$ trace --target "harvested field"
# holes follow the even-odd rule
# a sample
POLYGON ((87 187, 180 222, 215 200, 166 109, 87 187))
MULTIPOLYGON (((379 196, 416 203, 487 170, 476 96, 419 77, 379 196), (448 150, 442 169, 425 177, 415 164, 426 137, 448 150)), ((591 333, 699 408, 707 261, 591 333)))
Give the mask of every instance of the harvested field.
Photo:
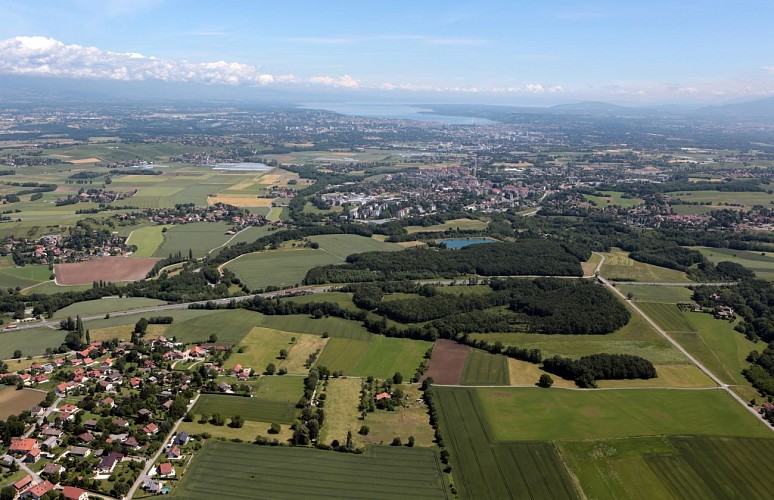
POLYGON ((85 158, 79 159, 69 160, 68 159, 69 163, 75 164, 96 163, 102 161, 101 159, 92 157, 90 158, 85 158))
POLYGON ((56 277, 56 283, 60 285, 89 285, 98 279, 112 282, 133 281, 144 279, 153 266, 159 259, 151 258, 107 257, 102 257, 88 262, 64 264, 57 264, 54 269, 56 277))
POLYGON ((255 196, 237 196, 219 195, 215 197, 208 197, 206 202, 210 205, 214 205, 216 203, 223 203, 238 207, 271 207, 274 198, 259 198, 255 196))
POLYGON ((24 411, 29 410, 34 406, 40 403, 46 396, 45 392, 29 389, 17 390, 10 387, 0 390, 0 419, 5 420, 11 415, 17 415, 24 411))
POLYGON ((330 338, 323 338, 313 335, 302 334, 298 337, 296 342, 289 351, 288 357, 281 365, 291 374, 303 375, 307 374, 309 370, 304 365, 311 354, 319 350, 321 353, 330 338))
POLYGON ((450 385, 458 385, 460 382, 468 353, 470 349, 469 347, 450 340, 440 339, 435 342, 431 359, 428 366, 428 370, 424 373, 423 380, 431 376, 435 384, 450 385))

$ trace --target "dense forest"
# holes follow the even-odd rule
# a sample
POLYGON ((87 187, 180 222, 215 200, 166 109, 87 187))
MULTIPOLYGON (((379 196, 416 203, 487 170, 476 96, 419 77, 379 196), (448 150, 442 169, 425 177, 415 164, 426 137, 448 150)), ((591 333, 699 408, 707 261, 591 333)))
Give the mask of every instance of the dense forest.
POLYGON ((648 379, 657 377, 656 369, 651 362, 638 356, 623 354, 595 354, 584 356, 577 360, 556 355, 543 361, 543 369, 549 372, 567 379, 574 380, 579 387, 588 388, 595 388, 597 380, 616 379, 648 379))
POLYGON ((545 275, 560 276, 582 276, 579 257, 590 256, 590 249, 584 252, 577 247, 573 247, 574 253, 558 243, 550 240, 532 239, 524 239, 513 242, 503 242, 473 245, 457 250, 417 248, 395 253, 372 252, 350 255, 345 264, 316 267, 308 272, 304 284, 312 284, 392 280, 447 278, 470 274, 489 276, 545 275))

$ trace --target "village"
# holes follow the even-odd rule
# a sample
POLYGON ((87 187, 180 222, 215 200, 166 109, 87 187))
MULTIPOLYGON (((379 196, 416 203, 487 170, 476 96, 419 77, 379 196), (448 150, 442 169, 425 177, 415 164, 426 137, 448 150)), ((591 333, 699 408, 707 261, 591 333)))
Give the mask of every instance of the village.
POLYGON ((185 432, 175 432, 176 424, 187 416, 199 392, 234 393, 230 383, 215 380, 220 375, 230 375, 241 381, 253 375, 250 369, 239 366, 230 371, 222 369, 222 360, 231 349, 230 345, 213 343, 185 346, 160 336, 152 339, 139 339, 135 342, 93 342, 80 351, 35 360, 26 368, 0 374, 0 382, 25 391, 37 391, 46 397, 30 411, 22 412, 18 419, 11 417, 5 426, 0 445, 0 461, 9 471, 2 478, 24 474, 12 484, 18 498, 38 500, 54 490, 60 490, 67 499, 95 498, 93 493, 122 497, 136 481, 150 495, 169 492, 164 480, 175 478, 179 470, 185 467, 200 444, 185 432), (171 370, 177 362, 200 364, 199 369, 191 373, 171 370))

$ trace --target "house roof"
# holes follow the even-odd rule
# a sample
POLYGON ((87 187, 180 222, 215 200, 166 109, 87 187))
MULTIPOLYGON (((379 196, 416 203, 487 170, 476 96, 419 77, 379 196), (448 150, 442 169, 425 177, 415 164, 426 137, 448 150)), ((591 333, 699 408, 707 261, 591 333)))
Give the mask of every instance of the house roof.
POLYGON ((15 483, 14 482, 14 486, 17 490, 21 490, 26 487, 30 484, 32 483, 32 478, 29 474, 15 483))
POLYGON ((47 480, 42 481, 44 482, 39 483, 28 490, 27 493, 31 494, 37 497, 41 497, 50 491, 54 489, 54 485, 47 480))
POLYGON ((70 486, 63 486, 63 493, 66 499, 78 500, 86 491, 82 489, 76 487, 70 486))
POLYGON ((166 462, 159 465, 158 470, 160 475, 167 475, 172 473, 173 467, 171 463, 166 462))
POLYGON ((16 439, 11 441, 10 451, 20 451, 29 452, 35 447, 37 443, 35 439, 31 438, 26 438, 22 439, 16 439))

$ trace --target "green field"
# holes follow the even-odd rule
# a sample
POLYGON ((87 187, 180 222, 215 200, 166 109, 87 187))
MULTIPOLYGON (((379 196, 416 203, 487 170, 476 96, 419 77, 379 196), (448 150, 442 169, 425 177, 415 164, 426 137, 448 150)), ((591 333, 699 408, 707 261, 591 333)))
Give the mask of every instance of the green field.
POLYGON ((675 215, 703 215, 719 208, 705 205, 678 205, 672 204, 671 207, 675 215))
POLYGON ((344 309, 349 309, 354 311, 359 310, 352 301, 352 293, 346 292, 323 292, 321 293, 317 293, 286 298, 283 301, 305 304, 315 302, 330 302, 335 303, 344 309))
POLYGON ((202 394, 192 409, 192 413, 198 416, 203 414, 211 416, 217 412, 227 418, 236 415, 240 415, 247 420, 266 422, 277 422, 283 424, 289 424, 293 422, 297 413, 294 403, 251 397, 245 397, 233 395, 202 394))
POLYGON ((500 443, 493 439, 481 410, 476 393, 469 389, 434 388, 433 392, 435 396, 434 403, 438 412, 440 429, 451 455, 455 485, 461 499, 499 498, 565 499, 580 498, 553 444, 549 443, 500 443))
POLYGON ((441 232, 450 230, 473 231, 482 231, 486 229, 488 225, 486 222, 475 219, 454 219, 441 224, 426 226, 410 226, 406 227, 407 233, 428 232, 441 232))
POLYGON ((190 248, 195 259, 206 256, 209 251, 225 243, 231 237, 224 233, 231 227, 225 223, 219 223, 197 222, 168 228, 163 234, 163 243, 154 251, 154 256, 163 258, 181 251, 183 256, 187 258, 190 248))
POLYGON ((509 377, 508 358, 502 355, 494 355, 482 350, 476 349, 471 349, 466 357, 460 383, 463 385, 509 385, 510 381, 509 377))
POLYGON ((257 384, 253 385, 254 391, 254 397, 262 400, 279 402, 283 402, 294 405, 300 398, 303 394, 303 378, 296 376, 268 376, 259 378, 257 384))
POLYGON ((180 322, 175 321, 167 330, 166 336, 175 338, 180 342, 190 343, 200 341, 207 341, 211 334, 217 335, 217 342, 236 344, 240 342, 254 326, 259 326, 263 318, 261 314, 241 309, 234 310, 218 311, 212 314, 180 322))
MULTIPOLYGON (((107 319, 98 319, 87 321, 85 325, 87 329, 95 330, 99 329, 116 327, 126 325, 133 325, 143 317, 147 318, 153 315, 161 315, 159 314, 139 313, 127 314, 129 315, 112 316, 107 319)), ((224 312, 217 310, 195 309, 175 309, 162 311, 164 316, 170 316, 174 318, 174 323, 177 324, 190 320, 224 312)))
POLYGON ((657 437, 635 438, 603 441, 564 442, 559 445, 567 465, 578 479, 588 499, 615 498, 647 499, 659 498, 767 498, 774 486, 770 465, 774 460, 774 441, 768 439, 703 437, 688 436, 684 437, 657 437))
POLYGON ((701 252, 707 259, 716 264, 722 261, 728 261, 737 263, 749 269, 755 273, 758 278, 768 280, 774 280, 774 252, 757 252, 719 248, 701 247, 693 247, 701 252))
POLYGON ((436 452, 429 449, 397 447, 369 447, 364 455, 339 453, 303 448, 255 446, 251 444, 208 441, 174 491, 173 496, 190 500, 219 498, 242 499, 306 499, 311 498, 356 499, 366 498, 379 499, 442 499, 447 497, 436 452))
POLYGON ((245 368, 251 368, 258 373, 262 373, 269 363, 274 363, 277 368, 283 363, 278 357, 280 349, 291 350, 292 346, 291 340, 296 334, 263 327, 253 327, 239 343, 239 350, 245 349, 243 353, 235 351, 229 358, 227 366, 232 367, 237 364, 241 364, 245 368))
POLYGON ((131 233, 127 240, 126 244, 136 245, 137 249, 133 255, 135 257, 153 257, 156 251, 164 242, 164 233, 161 232, 165 227, 158 225, 136 229, 131 233))
POLYGON ((325 402, 325 423, 320 434, 320 441, 327 444, 336 439, 341 443, 346 442, 347 433, 351 432, 353 437, 357 438, 357 433, 362 423, 359 420, 360 414, 358 407, 360 402, 361 378, 333 378, 328 381, 325 390, 326 397, 325 402))
POLYGON ((676 304, 679 303, 688 303, 692 302, 692 296, 693 292, 689 288, 672 286, 633 285, 619 284, 615 286, 624 294, 632 293, 632 299, 636 302, 656 302, 676 304))
POLYGON ((483 339, 490 343, 500 341, 507 345, 514 345, 524 348, 540 348, 544 357, 558 354, 563 356, 576 357, 603 352, 614 354, 632 354, 641 356, 657 364, 688 364, 689 360, 653 329, 641 316, 630 309, 632 316, 628 324, 615 332, 605 335, 579 335, 512 333, 488 333, 470 335, 476 339, 483 339))
POLYGON ((603 191, 605 196, 598 196, 583 194, 584 198, 595 203, 597 207, 613 206, 617 206, 625 208, 632 208, 640 205, 644 201, 640 198, 625 198, 622 192, 608 191, 603 191))
POLYGON ((637 305, 663 329, 669 332, 680 332, 695 331, 689 320, 693 316, 698 315, 703 313, 689 313, 681 311, 675 304, 665 303, 658 303, 642 302, 637 305))
POLYGON ((615 390, 582 391, 553 388, 545 390, 537 388, 482 388, 473 390, 493 439, 503 441, 526 440, 559 440, 604 439, 652 435, 700 435, 754 437, 774 437, 771 431, 722 390, 619 389, 615 390))
POLYGON ((46 349, 50 347, 55 350, 63 343, 66 332, 43 327, 29 329, 6 331, 0 331, 0 359, 7 359, 11 358, 15 350, 21 350, 24 357, 31 355, 35 356, 44 354, 46 349))
POLYGON ((318 335, 323 335, 327 333, 331 338, 345 338, 358 340, 369 341, 373 336, 360 322, 334 317, 326 317, 318 319, 314 319, 307 315, 286 315, 278 316, 260 316, 259 325, 285 331, 318 335))
POLYGON ((715 191, 684 191, 680 192, 669 193, 670 196, 687 201, 713 205, 714 209, 718 209, 722 208, 721 204, 733 204, 742 205, 745 207, 751 207, 755 205, 769 206, 771 201, 774 201, 774 196, 765 192, 737 192, 715 191))
POLYGON ((0 288, 26 288, 49 280, 53 272, 49 269, 47 265, 28 265, 21 267, 16 267, 11 256, 0 257, 0 288))
POLYGON ((281 249, 243 255, 227 264, 227 268, 232 271, 248 286, 252 289, 261 289, 271 286, 290 286, 301 283, 309 270, 317 266, 342 263, 343 259, 321 249, 281 249))
POLYGON ((643 282, 650 282, 687 283, 692 281, 683 272, 639 262, 629 258, 627 252, 617 251, 604 253, 606 259, 600 270, 600 275, 605 278, 612 280, 643 282))
POLYGON ((313 236, 306 238, 311 241, 319 243, 321 249, 334 255, 343 260, 351 254, 374 251, 396 251, 403 250, 403 247, 393 243, 382 242, 375 239, 351 234, 341 234, 337 235, 327 235, 313 236))
POLYGON ((407 339, 389 338, 377 335, 371 335, 371 339, 367 341, 342 338, 331 338, 318 359, 317 363, 334 371, 342 370, 345 375, 360 376, 372 376, 380 378, 391 377, 396 371, 401 373, 406 380, 412 376, 421 362, 424 354, 431 346, 431 342, 407 339))
MULTIPOLYGON (((122 298, 106 298, 76 303, 59 310, 54 313, 53 318, 58 319, 70 316, 74 318, 78 315, 83 317, 99 315, 116 311, 120 311, 152 307, 165 304, 167 303, 161 300, 136 297, 124 297, 122 298)), ((155 316, 160 314, 152 312, 146 316, 155 316)))
MULTIPOLYGON (((47 295, 71 291, 84 291, 92 288, 92 284, 84 285, 62 286, 58 285, 53 281, 46 281, 27 289, 22 292, 23 295, 36 294, 42 294, 47 295)), ((121 286, 121 283, 113 283, 116 285, 121 286)))

